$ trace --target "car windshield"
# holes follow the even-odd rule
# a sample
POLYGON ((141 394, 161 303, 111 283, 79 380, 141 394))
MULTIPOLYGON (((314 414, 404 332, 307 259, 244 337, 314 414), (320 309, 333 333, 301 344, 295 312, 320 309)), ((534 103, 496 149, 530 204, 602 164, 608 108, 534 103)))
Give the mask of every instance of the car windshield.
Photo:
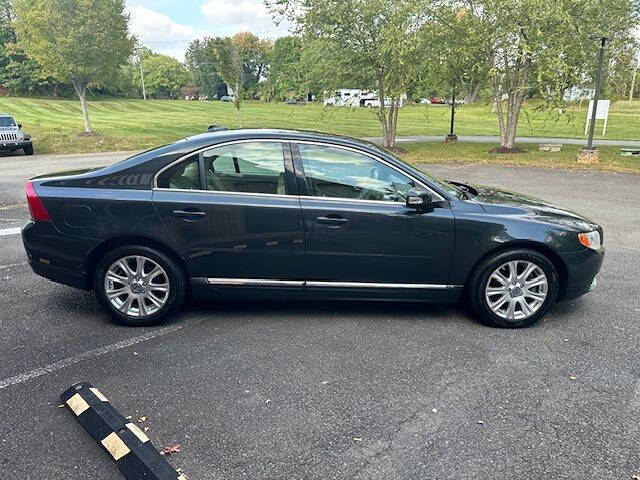
MULTIPOLYGON (((420 170, 420 173, 425 176, 428 177, 431 182, 437 185, 451 195, 459 199, 465 199, 465 193, 460 189, 454 185, 448 182, 441 180, 437 178, 432 175, 420 170)), ((393 152, 386 148, 378 145, 376 145, 377 148, 401 162, 406 164, 408 163, 393 152)))
POLYGON ((12 117, 4 116, 5 117, 0 117, 0 127, 11 127, 17 125, 12 117))

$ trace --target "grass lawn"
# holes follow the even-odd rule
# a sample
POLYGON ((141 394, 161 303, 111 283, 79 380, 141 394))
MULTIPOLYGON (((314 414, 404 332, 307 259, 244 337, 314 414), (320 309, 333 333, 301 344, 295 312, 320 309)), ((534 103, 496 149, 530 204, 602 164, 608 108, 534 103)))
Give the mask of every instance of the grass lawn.
MULTIPOLYGON (((90 116, 96 135, 89 137, 82 136, 83 124, 79 101, 0 97, 0 112, 12 113, 18 122, 23 123, 25 130, 33 134, 35 149, 37 153, 59 153, 147 149, 205 131, 207 126, 214 123, 233 128, 238 126, 235 108, 231 103, 148 100, 102 100, 89 102, 90 116)), ((381 128, 373 109, 359 108, 323 108, 321 104, 298 106, 250 101, 243 103, 242 114, 244 127, 273 127, 315 130, 359 137, 381 136, 381 128)), ((534 103, 525 106, 520 120, 518 134, 524 136, 583 137, 586 106, 573 107, 560 116, 557 110, 539 110, 534 103)), ((398 135, 445 135, 448 131, 450 110, 446 107, 421 105, 402 108, 399 115, 398 135)), ((456 134, 461 135, 498 134, 497 117, 491 111, 490 103, 459 107, 456 116, 456 134)), ((618 102, 612 105, 606 138, 623 140, 640 139, 640 102, 618 102)), ((595 132, 602 133, 599 121, 595 132)))
POLYGON ((456 144, 433 143, 402 144, 402 146, 407 152, 401 155, 405 160, 415 165, 426 164, 451 164, 462 165, 479 164, 555 168, 578 169, 640 174, 640 157, 624 157, 619 155, 619 148, 611 147, 599 147, 600 157, 600 162, 596 164, 583 165, 576 162, 578 146, 564 146, 561 152, 555 153, 538 152, 536 145, 523 145, 527 152, 520 154, 493 154, 488 152, 496 145, 488 144, 460 143, 456 144))

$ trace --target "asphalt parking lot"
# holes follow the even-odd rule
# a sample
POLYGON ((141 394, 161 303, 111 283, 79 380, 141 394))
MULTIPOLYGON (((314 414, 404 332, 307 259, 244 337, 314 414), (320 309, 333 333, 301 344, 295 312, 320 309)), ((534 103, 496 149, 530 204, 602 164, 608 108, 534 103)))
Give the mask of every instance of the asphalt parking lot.
MULTIPOLYGON (((45 479, 117 479, 123 476, 65 408, 58 408, 60 392, 81 379, 97 385, 125 415, 148 418, 142 425, 157 447, 179 444, 182 451, 169 459, 191 479, 629 479, 640 472, 640 295, 640 176, 630 175, 479 166, 462 168, 431 166, 427 170, 441 177, 505 187, 547 199, 585 214, 604 225, 607 256, 596 291, 581 299, 555 306, 542 324, 527 330, 498 330, 480 326, 460 306, 387 303, 283 302, 235 302, 201 303, 187 307, 174 322, 161 327, 132 329, 112 325, 91 294, 56 285, 30 273, 18 234, 0 237, 0 478, 45 479)), ((120 155, 56 157, 0 157, 0 232, 21 225, 28 215, 23 197, 24 180, 37 173, 115 161, 120 155)))

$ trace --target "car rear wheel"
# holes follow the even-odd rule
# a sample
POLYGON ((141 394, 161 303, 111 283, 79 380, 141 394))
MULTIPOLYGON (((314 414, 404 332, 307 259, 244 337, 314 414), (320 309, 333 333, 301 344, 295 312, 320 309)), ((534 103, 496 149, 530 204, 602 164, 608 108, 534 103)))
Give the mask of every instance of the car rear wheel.
POLYGON ((94 279, 94 291, 101 304, 117 323, 132 326, 146 326, 158 324, 164 321, 181 306, 185 296, 186 284, 182 270, 173 259, 158 250, 144 246, 132 246, 130 247, 118 247, 103 257, 96 269, 94 279))
POLYGON ((468 292, 470 303, 479 320, 490 326, 508 328, 518 328, 530 326, 539 321, 546 314, 557 298, 559 287, 558 275, 554 266, 543 254, 527 249, 516 249, 495 255, 487 259, 477 266, 472 275, 468 287, 468 292))
POLYGON ((34 152, 33 145, 28 145, 23 148, 23 151, 25 155, 33 155, 34 152))

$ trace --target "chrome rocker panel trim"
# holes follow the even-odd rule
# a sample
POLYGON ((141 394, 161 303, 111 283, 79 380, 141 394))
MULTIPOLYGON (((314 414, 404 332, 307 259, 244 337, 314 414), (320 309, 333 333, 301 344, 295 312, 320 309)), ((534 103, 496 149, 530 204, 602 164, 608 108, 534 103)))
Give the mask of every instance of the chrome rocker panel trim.
POLYGON ((325 288, 372 288, 376 289, 380 288, 397 289, 432 289, 436 290, 457 289, 464 287, 461 285, 417 284, 410 283, 406 284, 402 283, 381 283, 359 282, 325 281, 308 281, 261 279, 235 278, 225 278, 210 277, 206 278, 192 278, 190 283, 197 284, 206 284, 216 286, 262 287, 325 288))

